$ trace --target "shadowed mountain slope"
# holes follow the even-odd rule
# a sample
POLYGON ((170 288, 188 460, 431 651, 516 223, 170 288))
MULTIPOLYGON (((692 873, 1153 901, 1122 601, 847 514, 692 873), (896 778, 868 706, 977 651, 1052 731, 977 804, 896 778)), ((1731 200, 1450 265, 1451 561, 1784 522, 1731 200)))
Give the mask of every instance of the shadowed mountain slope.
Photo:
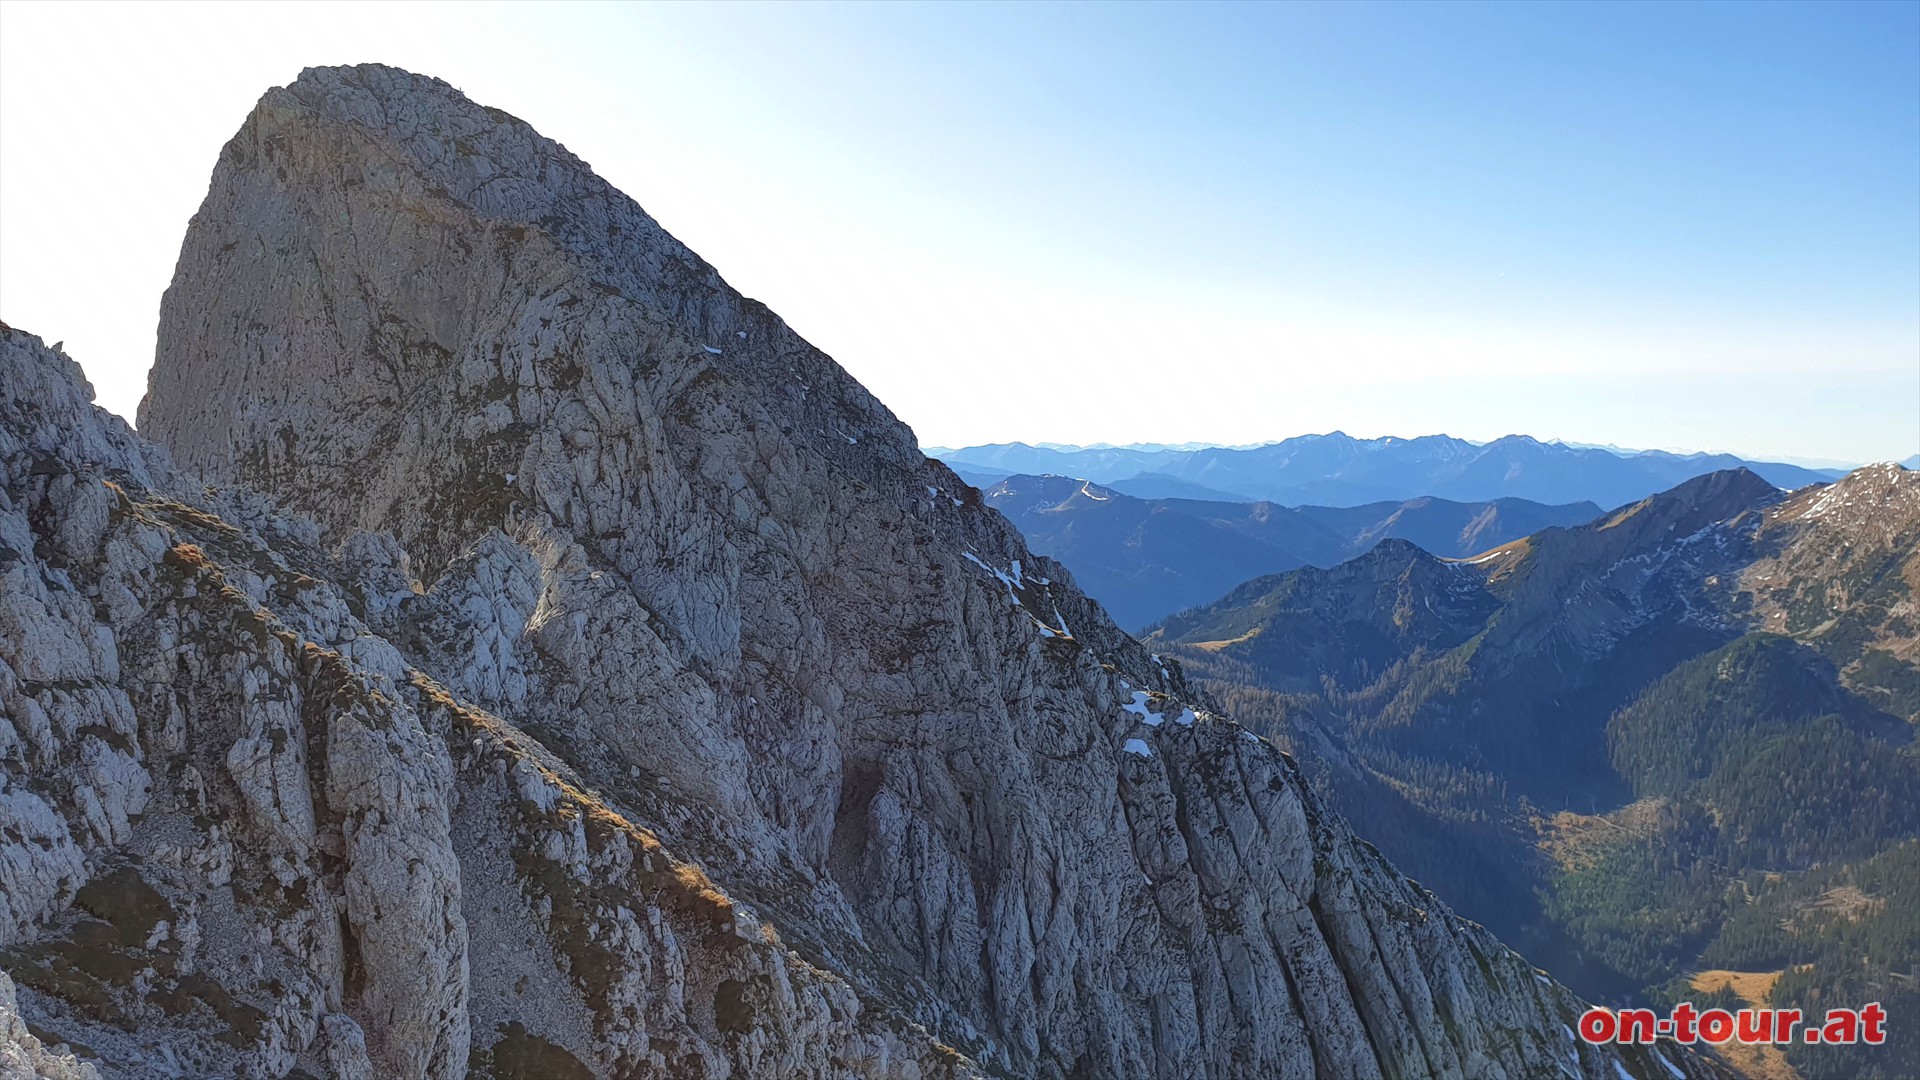
MULTIPOLYGON (((1445 560, 1395 541, 1327 570, 1308 568, 1248 581, 1216 602, 1169 617, 1146 640, 1175 657, 1242 721, 1300 750, 1310 776, 1390 856, 1591 995, 1621 1002, 1689 996, 1682 973, 1703 968, 1777 973, 1776 1004, 1885 999, 1911 1015, 1920 1006, 1907 975, 1920 958, 1920 911, 1906 896, 1920 834, 1913 727, 1920 719, 1920 476, 1891 463, 1863 468, 1833 483, 1784 495, 1748 471, 1712 473, 1574 528, 1551 528, 1466 560, 1445 560)), ((1789 1048, 1787 1057, 1814 1075, 1906 1076, 1920 1065, 1920 1038, 1882 1049, 1789 1048)))
POLYGON ((1188 607, 1211 600, 1248 578, 1308 565, 1331 566, 1388 538, 1408 539, 1443 556, 1472 555, 1554 524, 1571 525, 1596 517, 1601 510, 1592 503, 1553 507, 1511 499, 1469 505, 1430 498, 1346 508, 1207 501, 1176 498, 1138 499, 1099 485, 1058 476, 1007 478, 984 491, 987 502, 1014 522, 1034 549, 1059 559, 1123 626, 1139 628, 1188 607))

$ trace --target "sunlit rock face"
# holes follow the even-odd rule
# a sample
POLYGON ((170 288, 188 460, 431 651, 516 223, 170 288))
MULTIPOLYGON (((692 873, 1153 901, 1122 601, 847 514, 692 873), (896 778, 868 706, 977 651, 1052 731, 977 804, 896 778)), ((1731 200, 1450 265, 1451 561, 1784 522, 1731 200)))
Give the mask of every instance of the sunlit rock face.
POLYGON ((19 331, 4 335, 0 424, 0 707, 0 873, 8 874, 0 940, 26 1019, 112 1073, 367 1076, 1403 1076, 1670 1075, 1649 1050, 1614 1052, 1570 1041, 1580 1002, 1391 867, 1314 802, 1289 758, 1193 700, 1177 668, 1145 653, 836 365, 718 275, 562 147, 435 80, 366 65, 313 71, 266 96, 222 154, 163 304, 159 355, 139 420, 144 442, 96 409, 75 366, 19 331))

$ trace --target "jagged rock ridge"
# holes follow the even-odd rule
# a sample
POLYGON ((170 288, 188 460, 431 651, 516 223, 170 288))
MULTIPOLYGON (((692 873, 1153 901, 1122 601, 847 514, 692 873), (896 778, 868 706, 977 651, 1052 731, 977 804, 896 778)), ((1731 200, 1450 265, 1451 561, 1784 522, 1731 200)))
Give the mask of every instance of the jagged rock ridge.
MULTIPOLYGON (((139 423, 185 470, 94 409, 73 365, 18 332, 4 338, 7 589, 0 634, 7 812, 34 832, 0 832, 11 903, 0 941, 28 1020, 120 1073, 395 1075, 1327 1076, 1616 1074, 1614 1054, 1569 1041, 1578 1001, 1409 881, 1316 805, 1288 758, 1192 701, 1179 671, 1152 658, 968 491, 843 371, 717 275, 564 149, 433 79, 367 66, 314 70, 266 96, 222 155, 162 308, 160 352, 139 423)), ((1634 1049, 1623 1060, 1636 1075, 1666 1075, 1666 1062, 1634 1049)))

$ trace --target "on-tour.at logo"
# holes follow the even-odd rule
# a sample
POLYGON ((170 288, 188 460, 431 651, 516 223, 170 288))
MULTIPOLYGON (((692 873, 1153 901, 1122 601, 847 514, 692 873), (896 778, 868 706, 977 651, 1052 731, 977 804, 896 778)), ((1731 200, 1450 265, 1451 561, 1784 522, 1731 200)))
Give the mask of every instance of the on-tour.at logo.
POLYGON ((1878 1001, 1855 1008, 1829 1008, 1822 1022, 1810 1022, 1800 1009, 1757 1008, 1696 1010, 1691 1002, 1682 1002, 1663 1018, 1652 1009, 1636 1008, 1613 1010, 1596 1006, 1582 1015, 1578 1023, 1579 1035, 1589 1043, 1652 1044, 1659 1038, 1670 1038, 1685 1045, 1700 1041, 1715 1045, 1733 1042, 1752 1044, 1796 1042, 1794 1031, 1800 1030, 1799 1042, 1806 1044, 1884 1044, 1886 1012, 1878 1001))

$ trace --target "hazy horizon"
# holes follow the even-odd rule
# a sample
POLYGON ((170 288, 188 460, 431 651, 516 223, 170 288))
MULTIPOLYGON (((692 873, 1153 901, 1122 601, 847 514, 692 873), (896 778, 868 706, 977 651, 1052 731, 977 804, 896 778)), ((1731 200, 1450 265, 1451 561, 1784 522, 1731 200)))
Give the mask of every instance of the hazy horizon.
POLYGON ((1920 5, 1699 5, 793 6, 53 5, 13 2, 0 16, 0 319, 68 346, 110 409, 130 417, 144 387, 160 295, 218 152, 262 92, 309 65, 377 60, 438 76, 566 144, 713 265, 843 364, 932 446, 1006 442, 1037 433, 1058 442, 1254 444, 1294 432, 1451 433, 1481 442, 1518 431, 1574 443, 1685 448, 1780 462, 1902 460, 1920 450, 1920 5))
MULTIPOLYGON (((1120 443, 1109 442, 1075 443, 1017 438, 955 445, 922 443, 922 451, 934 456, 982 447, 1019 445, 1067 451, 1107 449, 1140 449, 1154 447, 1168 449, 1250 449, 1279 444, 1293 439, 1343 434, 1360 441, 1395 439, 1408 440, 1430 436, 1457 437, 1445 432, 1425 432, 1415 435, 1392 433, 1366 435, 1337 430, 1302 432, 1255 441, 1231 444, 1194 440, 1170 443, 1148 440, 1120 443)), ((1730 454, 1735 451, 1670 446, 1638 447, 1590 443, 1536 435, 1526 432, 1509 432, 1514 435, 1547 444, 1557 444, 1586 449, 1599 449, 1623 455, 1662 453, 1684 456, 1730 454)), ((1876 463, 1847 459, 1802 457, 1786 455, 1765 459, 1735 454, 1749 460, 1764 460, 1816 469, 1852 469, 1876 463)), ((1484 445, 1494 440, 1461 438, 1475 445, 1484 445)), ((1899 461, 1907 459, 1880 459, 1899 461)))

